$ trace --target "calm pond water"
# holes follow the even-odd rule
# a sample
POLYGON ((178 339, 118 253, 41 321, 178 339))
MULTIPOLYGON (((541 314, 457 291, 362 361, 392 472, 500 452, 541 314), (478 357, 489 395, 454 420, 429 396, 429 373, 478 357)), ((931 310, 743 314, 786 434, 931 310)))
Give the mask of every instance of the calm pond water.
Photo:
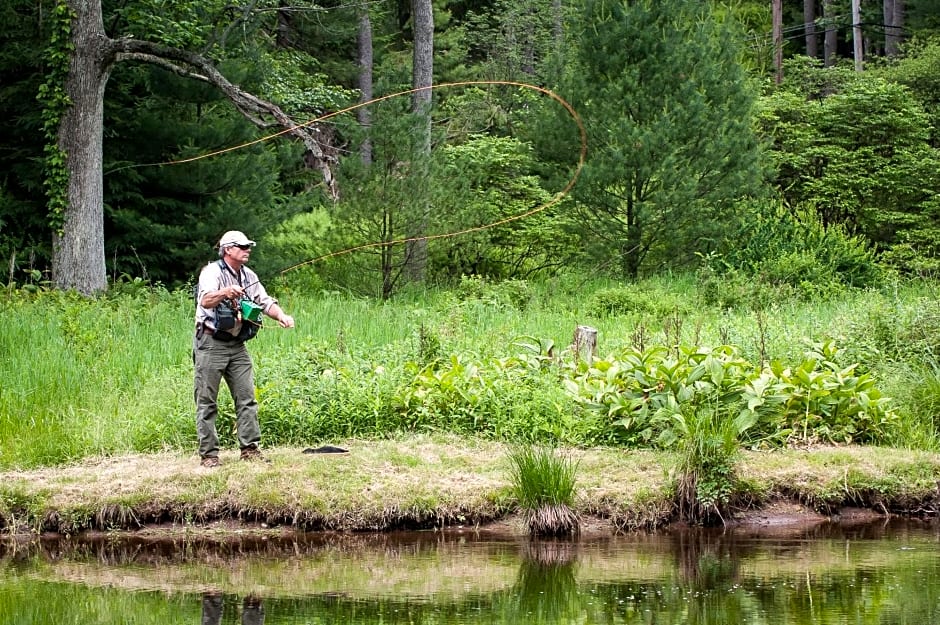
POLYGON ((233 538, 228 540, 184 539, 170 541, 106 538, 93 541, 50 540, 26 545, 5 545, 0 552, 0 625, 141 624, 261 625, 308 624, 588 624, 791 625, 940 623, 940 527, 935 523, 896 521, 858 526, 823 524, 811 528, 779 527, 759 534, 741 530, 693 530, 541 543, 454 531, 374 535, 306 535, 289 539, 233 538))

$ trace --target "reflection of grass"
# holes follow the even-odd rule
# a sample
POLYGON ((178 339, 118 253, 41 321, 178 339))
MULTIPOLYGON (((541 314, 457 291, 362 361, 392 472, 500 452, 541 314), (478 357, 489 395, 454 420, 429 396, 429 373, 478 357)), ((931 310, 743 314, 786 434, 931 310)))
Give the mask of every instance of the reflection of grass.
POLYGON ((183 592, 200 593, 209 589, 235 594, 245 594, 260 587, 264 587, 266 597, 330 595, 338 594, 355 599, 389 596, 442 600, 459 599, 469 593, 487 593, 503 591, 513 585, 519 566, 516 554, 487 550, 466 550, 462 542, 436 542, 432 546, 394 545, 367 542, 359 546, 352 538, 350 543, 308 550, 296 545, 296 551, 263 553, 256 556, 214 554, 209 549, 191 561, 142 566, 140 553, 128 554, 129 561, 109 564, 87 557, 72 561, 64 559, 34 568, 32 577, 49 581, 67 581, 87 586, 138 591, 183 592))
MULTIPOLYGON (((900 605, 909 624, 936 622, 938 568, 932 543, 921 537, 920 549, 893 554, 894 545, 874 542, 860 551, 852 548, 840 564, 834 560, 846 546, 842 541, 819 544, 829 568, 817 566, 809 549, 805 558, 791 560, 776 543, 744 557, 735 586, 718 584, 694 593, 679 577, 668 537, 642 537, 601 556, 590 542, 578 542, 577 561, 568 546, 556 543, 519 554, 509 547, 486 552, 446 548, 442 558, 456 568, 428 564, 443 553, 409 547, 385 550, 375 541, 365 549, 327 549, 250 558, 244 555, 168 566, 147 565, 144 550, 120 566, 103 564, 90 554, 80 563, 57 560, 50 565, 35 559, 7 567, 0 585, 0 614, 12 615, 1 623, 136 623, 140 625, 198 622, 202 590, 221 592, 230 606, 252 592, 263 599, 269 622, 324 622, 347 623, 491 623, 495 625, 579 623, 765 623, 770 615, 785 615, 793 623, 897 623, 900 605), (768 577, 764 580, 749 568, 749 563, 767 564, 768 577), (395 584, 384 585, 381 577, 390 573, 395 584), (653 564, 649 567, 637 566, 642 558, 653 564), (357 569, 357 577, 342 572, 357 569), (440 579, 455 572, 455 580, 440 579), (126 592, 134 589, 166 592, 126 592), (371 575, 370 566, 382 567, 371 575)), ((227 606, 225 623, 234 623, 237 618, 227 606)), ((346 536, 353 544, 363 536, 346 536)))
POLYGON ((517 615, 518 621, 535 624, 551 624, 572 622, 572 618, 581 613, 582 600, 579 594, 574 562, 567 562, 546 564, 523 558, 510 602, 513 614, 517 615))
POLYGON ((509 453, 510 475, 513 490, 525 517, 529 533, 536 536, 556 536, 579 533, 579 519, 573 509, 577 463, 569 458, 558 456, 553 450, 535 446, 520 446, 509 453))
MULTIPOLYGON (((85 586, 180 593, 214 589, 241 596, 263 586, 266 598, 341 595, 351 600, 370 600, 385 596, 459 601, 467 597, 527 588, 533 591, 526 600, 541 604, 541 610, 564 610, 564 606, 536 596, 538 583, 553 584, 564 596, 572 583, 605 585, 660 580, 673 587, 686 583, 677 568, 675 536, 639 535, 598 542, 527 541, 520 555, 517 544, 487 542, 471 548, 472 538, 439 536, 425 543, 393 543, 382 536, 344 535, 311 545, 286 541, 277 546, 259 540, 256 547, 178 544, 175 550, 160 549, 153 553, 130 542, 123 553, 118 551, 119 542, 108 540, 100 550, 76 553, 58 552, 53 562, 31 557, 30 578, 47 582, 69 582, 85 586)), ((936 558, 932 543, 924 536, 904 542, 909 549, 900 550, 884 541, 794 540, 739 544, 733 541, 728 547, 737 550, 736 579, 767 582, 848 575, 872 563, 885 570, 933 570, 936 558)), ((727 550, 714 548, 707 565, 723 568, 727 550)))

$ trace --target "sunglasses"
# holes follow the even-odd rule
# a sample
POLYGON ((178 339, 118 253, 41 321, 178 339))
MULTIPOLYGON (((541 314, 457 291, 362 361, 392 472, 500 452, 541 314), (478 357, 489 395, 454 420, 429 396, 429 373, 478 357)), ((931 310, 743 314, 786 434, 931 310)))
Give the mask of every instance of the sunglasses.
POLYGON ((245 245, 239 244, 235 244, 234 247, 236 247, 242 250, 247 250, 251 249, 252 246, 248 244, 243 244, 245 245))

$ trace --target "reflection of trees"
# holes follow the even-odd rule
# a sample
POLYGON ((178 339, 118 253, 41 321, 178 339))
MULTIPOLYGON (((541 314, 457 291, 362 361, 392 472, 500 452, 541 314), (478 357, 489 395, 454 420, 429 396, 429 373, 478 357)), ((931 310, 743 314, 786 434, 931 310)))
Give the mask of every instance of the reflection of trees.
POLYGON ((42 552, 33 549, 35 564, 18 560, 0 588, 0 614, 19 609, 15 598, 47 596, 34 604, 43 618, 25 622, 125 622, 123 612, 137 614, 142 625, 172 622, 198 623, 200 607, 204 625, 242 624, 327 622, 351 625, 438 625, 474 622, 500 624, 612 623, 638 625, 654 622, 693 625, 812 623, 819 625, 851 623, 940 623, 940 559, 935 559, 934 542, 924 542, 922 527, 909 522, 891 533, 899 542, 879 545, 869 540, 885 533, 885 526, 848 527, 778 528, 772 538, 742 530, 690 529, 667 534, 639 535, 624 548, 618 541, 482 541, 486 548, 465 551, 462 544, 476 538, 435 533, 344 537, 316 536, 277 540, 244 537, 240 540, 171 542, 150 551, 141 541, 46 541, 42 552), (328 584, 316 584, 310 572, 341 572, 339 568, 287 568, 274 585, 267 568, 293 558, 306 561, 340 559, 340 567, 355 567, 357 559, 366 561, 365 575, 378 576, 387 583, 357 594, 337 576, 328 584), (105 571, 115 563, 128 564, 93 588, 82 576, 96 569, 95 565, 45 567, 73 571, 74 577, 40 576, 46 559, 67 564, 69 558, 100 563, 105 571), (128 593, 120 584, 156 562, 154 578, 176 574, 179 586, 167 584, 168 591, 128 593), (394 584, 462 573, 458 566, 425 566, 426 561, 443 559, 471 567, 475 575, 453 585, 459 592, 438 593, 441 584, 394 584), (242 566, 238 584, 220 584, 195 563, 228 568, 242 566), (243 597, 264 587, 264 604, 243 597), (214 595, 203 595, 205 589, 223 589, 214 595), (185 563, 180 567, 162 567, 166 562, 185 563), (239 558, 261 556, 239 565, 239 558), (99 618, 114 613, 113 621, 99 618))
MULTIPOLYGON (((247 534, 189 535, 164 537, 136 535, 120 536, 103 535, 67 538, 63 537, 35 539, 26 541, 16 539, 0 540, 0 561, 26 561, 35 557, 48 561, 72 560, 96 562, 109 565, 136 564, 152 565, 197 562, 209 565, 226 564, 240 557, 258 556, 267 558, 300 557, 326 552, 335 553, 337 557, 365 552, 386 554, 393 557, 430 553, 476 539, 471 535, 442 532, 413 532, 409 533, 343 534, 316 533, 276 535, 247 534)), ((754 530, 753 536, 780 538, 787 537, 800 540, 833 538, 859 540, 877 539, 889 534, 922 529, 916 520, 895 520, 882 523, 822 523, 812 526, 786 526, 775 529, 764 527, 754 530)), ((732 534, 739 539, 749 538, 753 533, 738 529, 732 534)), ((695 544, 678 548, 689 551, 696 548, 695 544)), ((693 529, 692 533, 706 531, 693 529)))
POLYGON ((93 561, 103 565, 168 565, 188 563, 198 563, 210 566, 226 565, 239 558, 278 558, 314 556, 329 553, 336 558, 363 553, 382 553, 391 558, 434 553, 445 547, 452 547, 466 542, 467 536, 459 534, 414 532, 410 533, 341 534, 313 533, 276 536, 260 534, 244 534, 209 536, 148 537, 135 535, 121 536, 54 537, 26 542, 0 541, 0 560, 23 561, 36 557, 48 561, 93 561))

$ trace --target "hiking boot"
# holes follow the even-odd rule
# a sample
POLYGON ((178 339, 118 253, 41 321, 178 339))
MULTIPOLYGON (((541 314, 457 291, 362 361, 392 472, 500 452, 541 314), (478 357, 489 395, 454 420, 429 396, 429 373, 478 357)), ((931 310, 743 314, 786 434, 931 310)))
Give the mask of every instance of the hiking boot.
POLYGON ((220 459, 216 456, 206 456, 201 459, 200 466, 207 468, 214 468, 220 466, 220 459))
POLYGON ((249 446, 241 449, 240 459, 244 461, 252 461, 269 462, 271 461, 265 458, 256 446, 249 446))

